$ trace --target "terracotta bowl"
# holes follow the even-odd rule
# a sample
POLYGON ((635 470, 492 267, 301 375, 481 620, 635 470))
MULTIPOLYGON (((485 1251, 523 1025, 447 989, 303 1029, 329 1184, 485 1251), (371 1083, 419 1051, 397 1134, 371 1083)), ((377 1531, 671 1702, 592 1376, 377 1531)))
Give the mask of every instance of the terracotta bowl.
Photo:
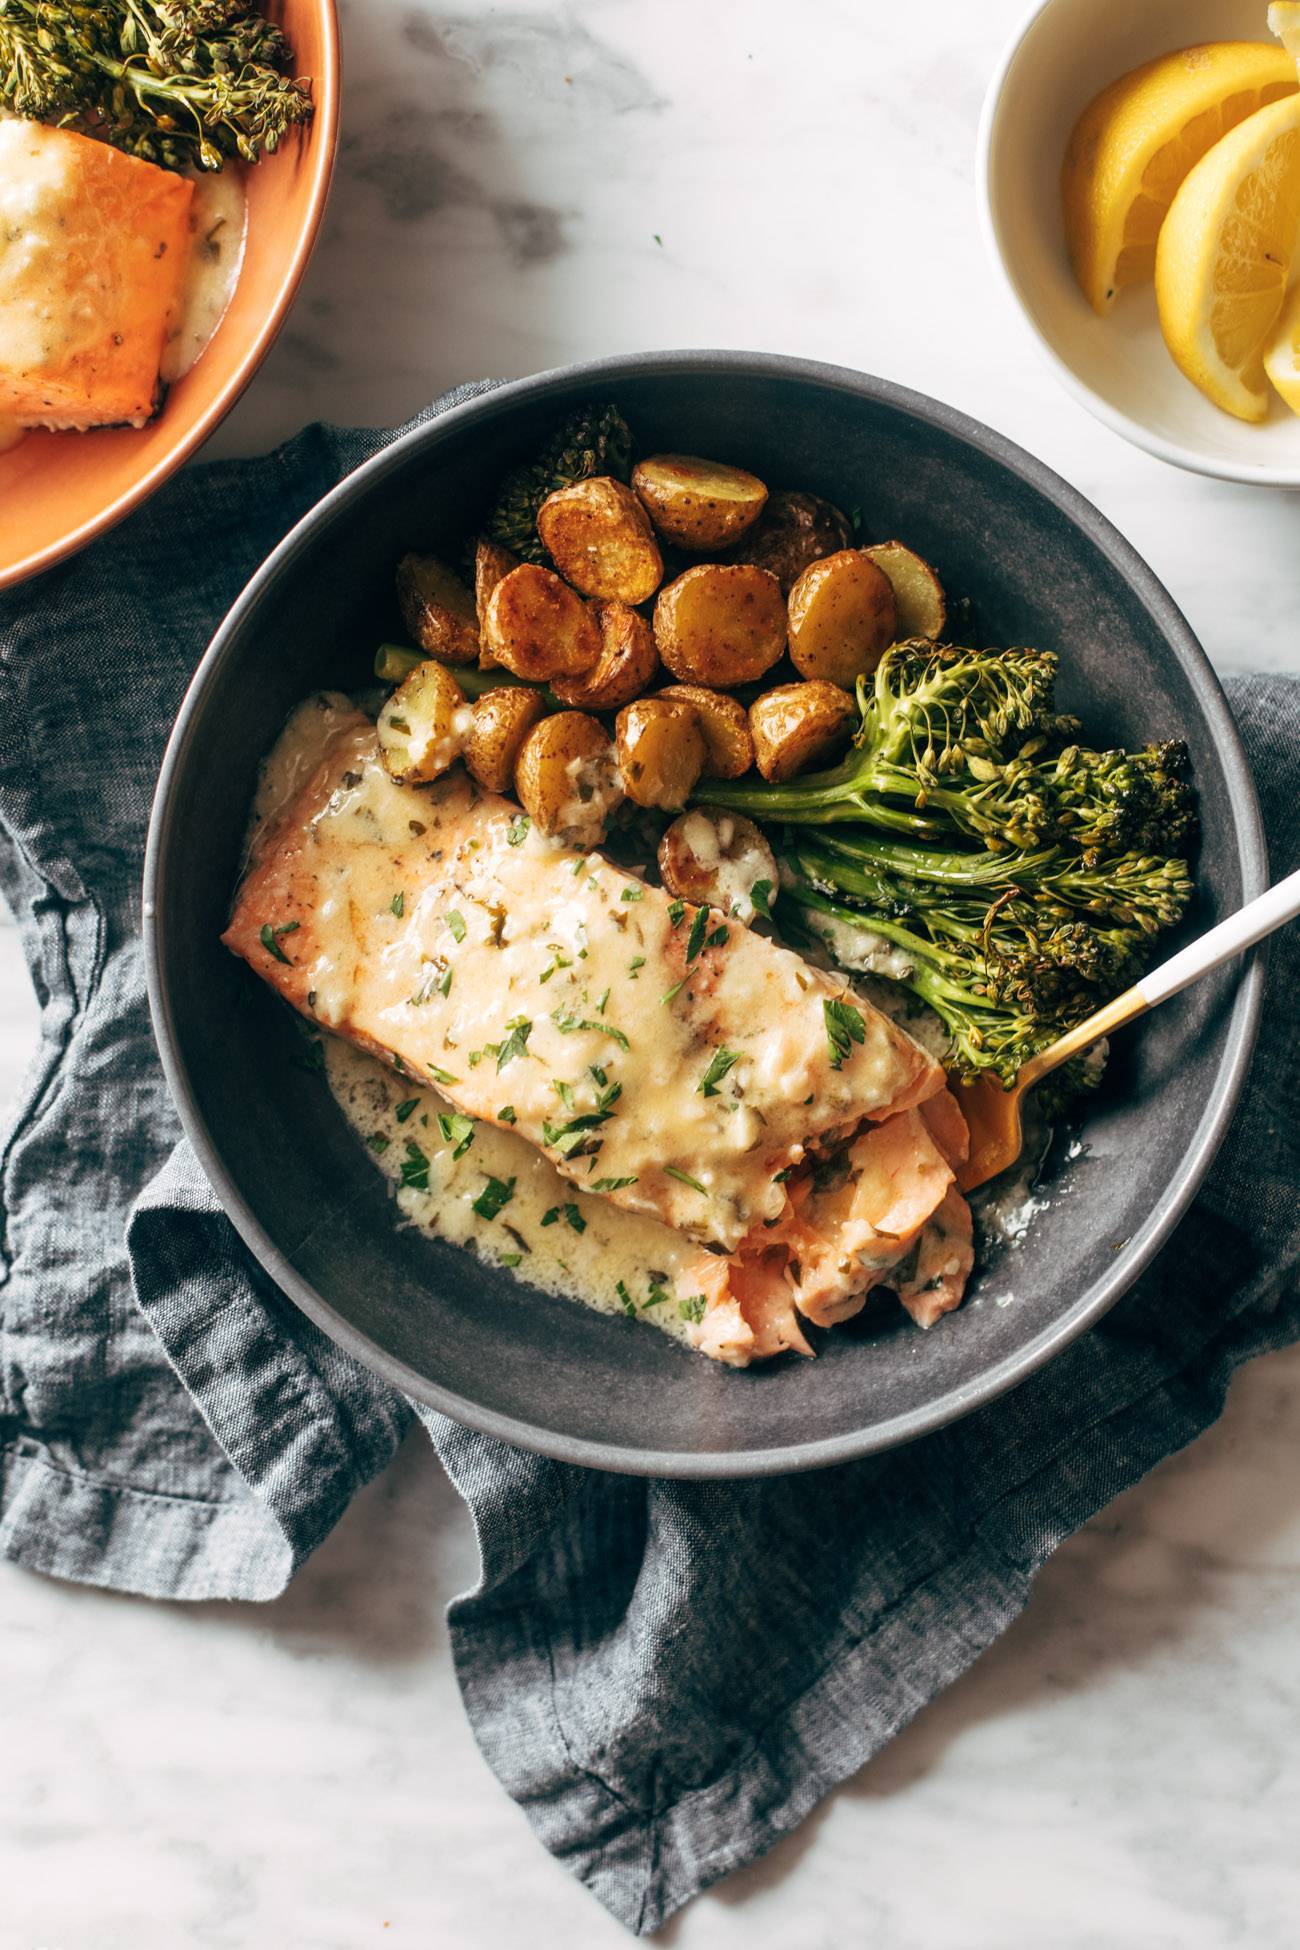
POLYGON ((311 253, 324 209, 336 147, 339 95, 339 53, 334 0, 285 0, 267 10, 280 19, 295 51, 295 72, 312 77, 315 115, 305 130, 292 133, 275 156, 246 172, 247 226, 244 262, 230 305, 211 341, 190 371, 170 389, 163 411, 150 425, 77 434, 34 432, 0 458, 0 588, 11 586, 53 565, 123 518, 166 480, 209 436, 240 396, 266 355, 290 308, 311 253))

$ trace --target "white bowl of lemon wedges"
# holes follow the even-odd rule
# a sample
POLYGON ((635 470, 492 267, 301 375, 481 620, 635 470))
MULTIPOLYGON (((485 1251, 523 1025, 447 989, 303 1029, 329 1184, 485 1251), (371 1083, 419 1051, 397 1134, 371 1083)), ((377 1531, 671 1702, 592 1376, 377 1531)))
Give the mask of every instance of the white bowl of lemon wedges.
POLYGON ((981 127, 979 173, 986 235, 1012 294, 1064 383, 1102 422, 1162 459, 1223 479, 1300 487, 1300 0, 1134 0, 1120 9, 1100 0, 1041 0, 1010 44, 991 86, 981 127))

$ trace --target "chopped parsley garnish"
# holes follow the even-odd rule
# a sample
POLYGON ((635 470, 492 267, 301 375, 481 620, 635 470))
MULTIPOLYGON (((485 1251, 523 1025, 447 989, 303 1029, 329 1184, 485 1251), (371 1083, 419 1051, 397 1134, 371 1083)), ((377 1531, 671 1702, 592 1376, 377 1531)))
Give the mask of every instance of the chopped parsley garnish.
POLYGON ((261 928, 259 938, 264 949, 275 959, 285 965, 293 965, 279 944, 281 938, 298 930, 301 922, 296 920, 276 926, 266 923, 261 928))
POLYGON ((405 1123, 418 1106, 419 1098, 411 1098, 397 1105, 394 1113, 398 1123, 405 1123))
POLYGON ((368 1147, 377 1154, 381 1153, 387 1149, 390 1141, 385 1134, 378 1132, 371 1134, 366 1140, 368 1147))
POLYGON ((589 1065, 589 1073, 602 1089, 607 1085, 608 1077, 606 1070, 598 1064, 589 1065))
POLYGON ((517 1115, 513 1104, 507 1104, 500 1109, 497 1115, 500 1122, 513 1125, 517 1122, 517 1115))
POLYGON ((445 995, 450 991, 451 973, 442 955, 425 964, 420 984, 408 999, 410 1006, 421 1006, 427 1003, 436 991, 445 995))
POLYGON ((516 1178, 512 1175, 506 1182, 489 1175, 483 1189, 472 1203, 472 1210, 486 1220, 494 1220, 514 1196, 516 1178))
POLYGON ((705 942, 705 946, 710 948, 724 946, 729 938, 726 925, 721 925, 708 935, 705 942))
POLYGON ((522 844, 527 835, 531 822, 528 816, 522 813, 517 813, 511 821, 507 833, 508 844, 514 848, 522 844))
POLYGON ((609 1193, 637 1183, 637 1174, 627 1176, 609 1177, 604 1177, 593 1182, 589 1188, 594 1192, 600 1192, 609 1193))
POLYGON ((406 1146, 406 1157, 402 1165, 400 1182, 403 1187, 427 1191, 429 1186, 429 1162, 426 1155, 417 1144, 408 1139, 406 1146))
POLYGON ((610 989, 606 988, 603 992, 597 1004, 597 1013, 603 1015, 606 1009, 610 994, 610 989))
POLYGON ((685 986, 687 978, 684 977, 668 989, 660 999, 660 1007, 668 1006, 676 997, 685 986))
POLYGON ((698 1093, 707 1098, 719 1095, 718 1086, 740 1059, 740 1053, 719 1047, 714 1053, 698 1086, 698 1093))
POLYGON ((774 884, 768 879, 760 877, 752 886, 750 892, 750 900, 756 914, 765 919, 772 919, 770 902, 774 884))
POLYGON ((444 1141, 453 1145, 452 1158, 453 1162, 463 1156, 473 1143, 475 1134, 474 1120, 460 1113, 446 1114, 439 1113, 437 1122, 444 1141))
POLYGON ((689 1187, 706 1198, 708 1194, 705 1186, 685 1172, 673 1166, 665 1166, 664 1170, 667 1175, 689 1187))
POLYGON ((395 917, 402 918, 404 914, 404 891, 399 891, 392 899, 390 910, 395 917))
POLYGON ((556 949, 552 963, 540 974, 539 981, 543 984, 549 981, 556 972, 572 966, 572 961, 556 949))
POLYGON ((554 1225, 562 1216, 572 1230, 580 1234, 585 1231, 587 1222, 574 1202, 567 1202, 561 1207, 551 1207, 543 1216, 541 1222, 542 1226, 554 1225))
POLYGON ((696 1294, 682 1299, 679 1304, 679 1315, 684 1320, 696 1323, 702 1320, 707 1308, 707 1302, 705 1294, 696 1294))
MULTIPOLYGON (((551 1019, 559 1030, 565 1034, 582 1031, 592 1031, 609 1037, 625 1050, 630 1048, 629 1040, 622 1030, 603 1022, 564 1015, 560 1010, 552 1013, 551 1019)), ((602 998, 602 1004, 609 994, 606 990, 606 996, 602 998)))
POLYGON ((566 1109, 572 1111, 576 1110, 576 1102, 573 1086, 564 1080, 552 1079, 552 1086, 561 1099, 566 1109))
POLYGON ((637 1311, 636 1305, 624 1282, 620 1279, 616 1284, 615 1291, 621 1302, 625 1313, 630 1318, 635 1318, 637 1311))
POLYGON ((513 1269, 520 1265, 523 1257, 522 1253, 516 1253, 501 1255, 498 1262, 502 1267, 513 1269))
POLYGON ((453 1085, 459 1082, 458 1078, 435 1064, 429 1063, 427 1067, 435 1082, 445 1086, 453 1085))
POLYGON ((704 945, 705 935, 708 929, 710 910, 706 907, 701 907, 696 910, 688 937, 685 956, 688 967, 696 958, 704 945))
POLYGON ((638 971, 645 966, 646 958, 643 956, 637 956, 632 958, 629 964, 629 972, 632 978, 635 979, 638 971))
POLYGON ((685 902, 679 897, 670 902, 667 911, 671 925, 676 928, 684 917, 685 911, 685 902))
POLYGON ((449 967, 436 986, 444 997, 448 997, 452 984, 453 972, 449 967))
POLYGON ((516 1017, 506 1024, 509 1034, 506 1040, 496 1048, 497 1073, 499 1073, 515 1058, 526 1054, 528 1040, 533 1023, 524 1017, 516 1017))
POLYGON ((853 1043, 864 1044, 866 1035, 865 1021, 859 1009, 841 999, 825 999, 823 1005, 824 1017, 832 1070, 839 1071, 846 1057, 850 1056, 853 1043))
POLYGON ((652 1278, 649 1282, 648 1289, 648 1297, 642 1310, 644 1311, 667 1302, 670 1296, 663 1286, 652 1278))
POLYGON ((628 885, 622 890, 621 897, 622 902, 636 902, 642 900, 644 896, 644 888, 638 885, 634 886, 628 885))
POLYGON ((457 943, 463 942, 466 935, 466 925, 462 915, 458 910, 449 910, 445 917, 445 923, 457 943))
POLYGON ((613 1115, 613 1107, 621 1095, 622 1086, 616 1082, 600 1093, 595 1110, 583 1113, 571 1118, 561 1125, 554 1125, 544 1120, 542 1128, 544 1143, 565 1157, 572 1157, 585 1149, 590 1142, 590 1135, 613 1115))

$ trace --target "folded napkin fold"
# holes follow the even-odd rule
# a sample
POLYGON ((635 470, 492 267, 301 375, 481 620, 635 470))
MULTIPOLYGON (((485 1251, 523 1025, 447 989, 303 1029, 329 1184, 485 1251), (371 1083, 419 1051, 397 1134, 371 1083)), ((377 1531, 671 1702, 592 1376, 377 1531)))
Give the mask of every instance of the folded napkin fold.
MULTIPOLYGON (((1240 1113, 1197 1203, 1155 1265, 1104 1321, 1008 1398, 909 1448, 807 1478, 693 1486, 606 1476, 527 1456, 415 1408, 476 1522, 481 1581, 450 1608, 450 1628, 465 1705, 485 1756, 542 1841, 632 1930, 649 1933, 695 1892, 759 1854, 876 1751, 1007 1627, 1051 1551, 1105 1503, 1214 1420, 1237 1364, 1300 1336, 1300 1048, 1284 998, 1300 993, 1300 935, 1279 937, 1261 1045, 1240 1113)), ((0 1157, 0 1550, 34 1570, 149 1596, 271 1598, 400 1441, 414 1408, 336 1349, 295 1311, 247 1258, 180 1135, 150 1040, 139 937, 139 870, 151 793, 166 735, 204 642, 243 582, 295 517, 391 434, 313 427, 270 457, 191 468, 114 533, 32 586, 0 599, 0 883, 19 921, 41 1007, 41 1045, 0 1157)), ((1300 682, 1238 679, 1230 693, 1262 791, 1276 874, 1300 864, 1300 682)))

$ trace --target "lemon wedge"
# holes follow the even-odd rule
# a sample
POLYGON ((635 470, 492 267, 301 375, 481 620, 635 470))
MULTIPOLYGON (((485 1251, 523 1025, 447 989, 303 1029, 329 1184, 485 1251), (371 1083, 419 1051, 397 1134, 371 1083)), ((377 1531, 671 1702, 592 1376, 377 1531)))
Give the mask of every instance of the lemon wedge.
POLYGON ((1273 336, 1265 350, 1263 363, 1266 374, 1273 387, 1293 413, 1300 415, 1300 285, 1296 285, 1287 301, 1273 336))
POLYGON ((1154 59, 1116 80, 1085 109, 1069 140, 1062 175, 1062 195, 1067 243, 1076 277, 1091 306, 1104 316, 1119 289, 1152 276, 1158 232, 1177 190, 1189 172, 1220 138, 1264 105, 1297 92, 1297 68, 1284 49, 1264 43, 1228 42, 1194 46, 1154 59))
POLYGON ((1160 324, 1168 348, 1183 373, 1216 405, 1247 422, 1266 418, 1269 396, 1262 355, 1282 310, 1300 223, 1300 98, 1299 94, 1272 102, 1223 137, 1190 171, 1175 196, 1157 242, 1155 285, 1160 324))

